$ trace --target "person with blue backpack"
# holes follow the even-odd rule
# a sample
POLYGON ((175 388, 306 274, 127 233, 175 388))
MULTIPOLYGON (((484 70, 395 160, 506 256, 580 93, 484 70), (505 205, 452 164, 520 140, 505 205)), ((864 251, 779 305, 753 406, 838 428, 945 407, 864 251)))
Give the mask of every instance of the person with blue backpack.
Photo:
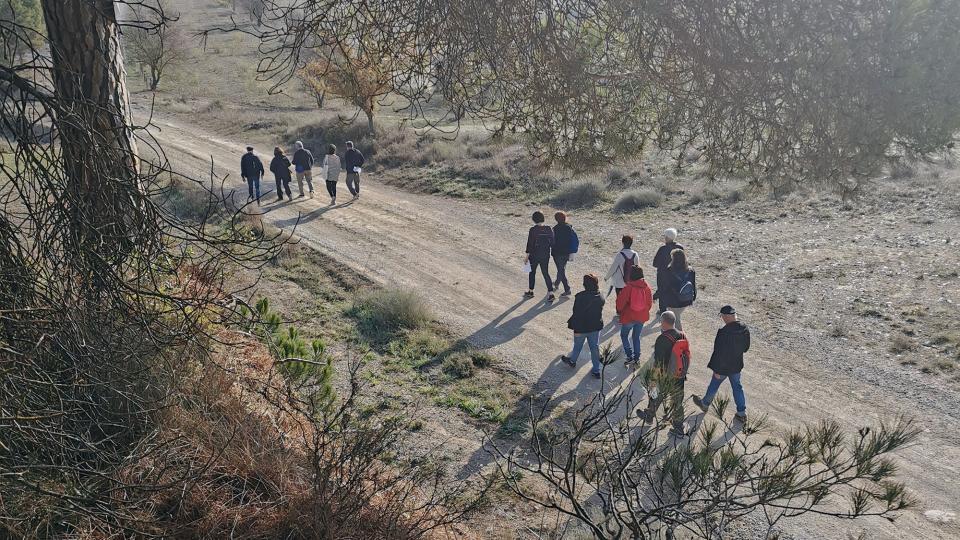
POLYGON ((549 274, 549 263, 552 249, 555 243, 554 233, 550 226, 544 224, 545 220, 544 214, 536 210, 531 217, 535 225, 529 229, 526 247, 526 262, 529 266, 528 280, 529 284, 529 290, 523 294, 525 298, 533 298, 536 279, 536 274, 538 267, 542 274, 549 292, 547 302, 555 301, 554 285, 549 274))
POLYGON ((667 269, 667 275, 665 276, 664 289, 660 291, 660 297, 668 310, 672 311, 676 318, 675 327, 682 332, 681 314, 685 309, 693 304, 697 296, 696 275, 695 271, 687 262, 686 252, 682 249, 676 249, 671 252, 671 261, 667 269))
POLYGON ((578 251, 579 247, 579 239, 577 233, 567 221, 567 215, 561 211, 557 211, 554 216, 557 224, 553 227, 554 237, 554 244, 552 250, 552 257, 557 268, 557 274, 553 289, 558 290, 563 285, 563 292, 559 296, 568 298, 572 292, 566 275, 566 266, 578 251))

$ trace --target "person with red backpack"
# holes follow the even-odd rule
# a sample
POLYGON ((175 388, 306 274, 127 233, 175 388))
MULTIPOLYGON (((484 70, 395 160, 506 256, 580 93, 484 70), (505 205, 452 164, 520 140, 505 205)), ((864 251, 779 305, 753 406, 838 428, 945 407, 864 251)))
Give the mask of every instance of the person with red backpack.
POLYGON ((615 255, 612 263, 604 279, 611 284, 611 289, 615 289, 618 295, 622 289, 626 286, 626 279, 629 275, 630 271, 639 261, 637 253, 631 248, 633 243, 633 237, 625 234, 622 238, 622 244, 623 248, 615 255))
POLYGON ((685 380, 690 363, 690 345, 685 334, 674 328, 677 319, 673 312, 667 311, 661 314, 661 332, 656 341, 654 351, 654 364, 652 380, 656 383, 649 391, 649 401, 646 409, 637 409, 637 416, 646 423, 652 421, 659 406, 668 398, 670 402, 667 408, 667 412, 672 424, 671 434, 677 437, 685 436, 683 423, 684 417, 682 406, 685 380))
POLYGON ((534 297, 534 291, 536 280, 536 273, 539 266, 549 292, 547 302, 555 301, 554 286, 549 273, 549 262, 555 239, 553 229, 544 224, 545 218, 543 212, 537 211, 532 214, 534 225, 529 229, 526 247, 526 261, 530 267, 528 277, 529 289, 524 295, 525 299, 534 297))
POLYGON ((629 280, 624 288, 617 296, 616 305, 621 327, 620 334, 627 367, 639 361, 641 333, 645 323, 649 320, 653 301, 651 289, 645 280, 643 270, 638 266, 634 266, 629 275, 629 280), (632 341, 630 337, 632 332, 632 341))

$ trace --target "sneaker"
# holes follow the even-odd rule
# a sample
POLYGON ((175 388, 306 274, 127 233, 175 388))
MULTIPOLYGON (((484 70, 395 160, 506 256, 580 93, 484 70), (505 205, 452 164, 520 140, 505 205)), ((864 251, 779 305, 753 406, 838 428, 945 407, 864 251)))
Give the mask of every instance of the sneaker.
POLYGON ((567 290, 560 294, 560 297, 564 297, 565 298, 570 296, 571 295, 571 291, 567 290))
MULTIPOLYGON (((298 198, 303 198, 305 195, 302 191, 298 196, 298 198)), ((311 196, 312 198, 312 195, 311 196)))
POLYGON ((703 412, 706 413, 709 408, 709 403, 704 403, 701 397, 696 395, 692 395, 692 400, 697 407, 703 412))
POLYGON ((601 373, 599 372, 591 372, 592 376, 596 379, 600 379, 601 377, 601 373))
POLYGON ((535 295, 533 291, 526 291, 523 295, 524 298, 533 298, 535 295))
POLYGON ((332 198, 330 204, 330 206, 334 206, 336 203, 336 199, 334 198, 332 198))
POLYGON ((675 438, 683 438, 688 434, 684 430, 683 426, 673 426, 668 433, 675 438))
POLYGON ((309 193, 309 198, 313 199, 314 197, 314 192, 311 190, 309 193))
POLYGON ((639 358, 637 357, 627 357, 624 363, 626 367, 631 367, 636 364, 638 363, 639 358))
POLYGON ((739 422, 741 423, 745 423, 747 419, 746 412, 740 413, 739 412, 735 414, 734 419, 734 420, 739 422))
POLYGON ((552 302, 556 300, 556 296, 551 292, 548 296, 546 301, 548 302, 552 302))
POLYGON ((283 201, 283 197, 281 196, 280 195, 277 199, 278 203, 280 201, 283 201))
POLYGON ((572 367, 576 367, 576 362, 571 358, 565 355, 561 355, 561 361, 572 367))
POLYGON ((636 417, 645 422, 649 422, 653 420, 653 414, 645 408, 638 408, 636 411, 636 417))

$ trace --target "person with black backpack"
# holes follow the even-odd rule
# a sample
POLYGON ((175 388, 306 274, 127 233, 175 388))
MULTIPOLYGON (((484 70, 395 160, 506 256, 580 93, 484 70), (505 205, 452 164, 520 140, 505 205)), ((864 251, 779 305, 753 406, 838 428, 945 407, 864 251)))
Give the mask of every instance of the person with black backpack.
POLYGON ((667 287, 668 268, 671 262, 671 254, 676 249, 684 250, 683 246, 676 242, 677 234, 677 230, 673 228, 667 228, 663 234, 663 244, 656 253, 653 261, 653 265, 657 272, 656 280, 657 290, 654 296, 654 300, 658 300, 659 304, 658 315, 667 309, 661 291, 667 287))
POLYGON ((283 193, 285 190, 288 199, 292 199, 290 184, 292 177, 290 169, 291 163, 280 147, 275 147, 274 156, 270 164, 270 171, 274 174, 277 188, 278 201, 283 201, 283 193))
POLYGON ((623 248, 615 255, 612 263, 604 279, 610 283, 611 289, 615 289, 618 295, 625 286, 629 278, 631 270, 639 261, 638 254, 631 248, 633 243, 633 237, 625 234, 622 238, 622 244, 623 248))
POLYGON ((672 311, 665 311, 661 316, 661 333, 656 340, 654 348, 654 366, 650 374, 649 395, 648 405, 644 408, 638 409, 636 414, 643 422, 651 422, 655 417, 656 411, 663 402, 669 399, 669 404, 666 410, 672 424, 671 434, 677 437, 685 436, 683 404, 684 385, 689 367, 691 355, 689 341, 684 333, 675 328, 675 324, 678 320, 672 311))
POLYGON ((577 233, 567 221, 567 215, 561 211, 557 211, 554 216, 557 223, 553 228, 555 241, 552 250, 552 256, 557 269, 557 276, 553 286, 557 291, 562 284, 565 291, 559 295, 562 297, 568 297, 571 293, 571 289, 566 276, 566 265, 578 251, 579 245, 579 239, 577 233))
POLYGON ((667 269, 663 289, 659 291, 662 302, 676 316, 676 328, 682 331, 681 315, 685 308, 691 306, 697 298, 696 273, 694 269, 688 265, 685 251, 681 249, 675 249, 671 254, 671 262, 667 269))
POLYGON ((547 302, 555 301, 554 286, 549 273, 549 263, 551 252, 555 242, 554 233, 550 227, 544 224, 545 218, 543 212, 537 211, 532 214, 534 225, 529 229, 526 247, 526 261, 530 266, 528 275, 529 289, 523 296, 529 298, 534 297, 534 291, 536 280, 536 273, 539 266, 549 292, 547 302))

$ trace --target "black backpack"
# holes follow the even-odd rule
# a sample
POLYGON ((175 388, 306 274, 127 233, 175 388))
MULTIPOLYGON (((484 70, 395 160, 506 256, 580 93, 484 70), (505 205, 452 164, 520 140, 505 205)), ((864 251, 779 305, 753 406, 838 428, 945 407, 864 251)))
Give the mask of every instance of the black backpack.
POLYGON ((691 280, 690 279, 690 272, 688 271, 683 276, 677 275, 677 300, 682 304, 687 305, 692 304, 696 297, 696 289, 691 280))
POLYGON ((549 256, 551 247, 551 235, 552 231, 549 227, 543 226, 537 226, 533 241, 533 249, 531 255, 539 257, 545 257, 549 256))
POLYGON ((636 253, 628 259, 623 251, 621 251, 621 254, 624 258, 624 262, 622 266, 621 271, 624 283, 628 282, 637 257, 636 253))

